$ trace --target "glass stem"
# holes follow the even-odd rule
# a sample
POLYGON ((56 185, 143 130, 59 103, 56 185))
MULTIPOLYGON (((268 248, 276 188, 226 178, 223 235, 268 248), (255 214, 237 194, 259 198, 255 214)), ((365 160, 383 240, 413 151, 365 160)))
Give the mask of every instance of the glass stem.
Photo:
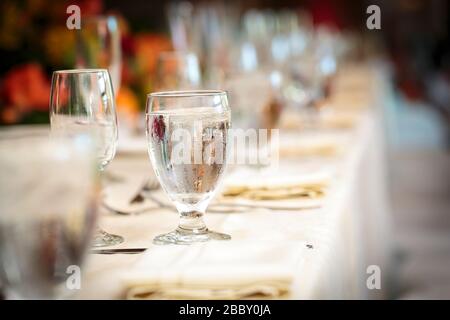
POLYGON ((180 219, 177 231, 185 233, 187 232, 197 234, 207 233, 208 230, 203 220, 204 213, 199 211, 191 211, 189 212, 184 212, 180 213, 180 219))

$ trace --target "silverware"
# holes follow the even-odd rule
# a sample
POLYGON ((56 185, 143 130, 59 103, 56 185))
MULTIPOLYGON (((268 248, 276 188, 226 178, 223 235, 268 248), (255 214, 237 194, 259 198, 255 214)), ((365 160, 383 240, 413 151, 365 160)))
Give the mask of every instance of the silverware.
MULTIPOLYGON (((110 211, 120 215, 135 215, 163 208, 174 210, 176 209, 171 205, 163 202, 153 195, 153 191, 158 190, 160 186, 159 182, 155 179, 149 179, 144 181, 144 182, 137 192, 135 196, 131 198, 129 202, 130 204, 141 203, 147 199, 158 205, 158 207, 150 207, 139 209, 132 211, 124 211, 115 209, 103 202, 103 206, 110 211)), ((210 204, 207 210, 208 212, 225 213, 241 212, 247 209, 263 209, 274 210, 295 211, 316 209, 321 207, 321 205, 310 206, 306 207, 302 206, 296 207, 288 207, 272 205, 268 206, 263 204, 251 203, 219 203, 210 204)))
POLYGON ((143 252, 148 249, 146 248, 125 248, 121 249, 92 249, 90 252, 90 253, 95 254, 138 254, 143 252))
POLYGON ((211 211, 220 212, 220 208, 224 208, 226 211, 226 208, 244 208, 261 209, 276 210, 295 211, 304 210, 317 209, 321 207, 321 205, 307 206, 308 207, 302 206, 296 207, 274 206, 275 205, 268 206, 263 204, 249 203, 213 203, 215 204, 211 204, 208 208, 208 211, 211 211))
POLYGON ((157 209, 162 208, 168 208, 173 209, 173 207, 164 203, 156 198, 151 193, 156 190, 160 188, 159 182, 155 179, 149 179, 144 181, 144 182, 137 192, 135 196, 130 199, 129 204, 142 203, 146 198, 152 201, 159 206, 157 207, 150 207, 142 208, 132 211, 124 211, 110 207, 107 203, 104 202, 102 203, 103 207, 112 212, 121 215, 134 215, 143 213, 157 209))
POLYGON ((130 200, 129 204, 139 203, 143 202, 146 198, 149 198, 154 201, 156 204, 161 205, 161 203, 158 199, 156 202, 154 198, 153 200, 153 197, 150 198, 150 192, 157 190, 160 186, 159 182, 155 179, 149 179, 145 181, 144 182, 142 186, 141 186, 135 196, 131 199, 130 200), (145 198, 143 194, 145 191, 145 198))
MULTIPOLYGON (((301 211, 308 210, 317 209, 321 207, 321 205, 312 206, 306 207, 294 207, 272 206, 268 206, 256 204, 235 203, 223 204, 217 203, 209 206, 206 212, 217 213, 233 213, 245 211, 245 209, 265 209, 269 210, 292 211, 301 211)), ((175 210, 175 208, 169 205, 160 202, 159 207, 150 207, 137 210, 133 211, 123 211, 112 208, 107 205, 108 204, 103 203, 103 206, 110 211, 120 215, 135 215, 155 210, 164 208, 168 209, 175 210)), ((147 195, 144 196, 147 197, 147 195)))
POLYGON ((109 211, 110 211, 116 214, 123 215, 136 215, 151 211, 162 208, 160 207, 148 207, 139 209, 132 211, 124 211, 113 208, 104 202, 103 201, 102 206, 105 208, 109 211))

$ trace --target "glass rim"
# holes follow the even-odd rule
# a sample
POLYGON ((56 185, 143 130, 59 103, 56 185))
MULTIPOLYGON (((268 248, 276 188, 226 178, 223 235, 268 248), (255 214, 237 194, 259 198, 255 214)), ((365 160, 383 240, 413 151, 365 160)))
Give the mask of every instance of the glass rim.
POLYGON ((57 74, 68 74, 87 73, 91 73, 108 72, 108 70, 104 68, 80 68, 78 69, 71 69, 57 70, 52 73, 57 74))
POLYGON ((217 96, 217 95, 221 96, 225 95, 226 97, 227 92, 223 90, 183 90, 181 91, 164 91, 154 92, 147 94, 147 98, 175 98, 190 97, 213 96, 217 96))

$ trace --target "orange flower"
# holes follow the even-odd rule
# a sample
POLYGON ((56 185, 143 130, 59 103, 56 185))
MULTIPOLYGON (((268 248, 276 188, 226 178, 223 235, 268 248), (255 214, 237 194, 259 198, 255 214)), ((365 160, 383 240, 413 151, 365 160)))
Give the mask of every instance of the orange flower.
POLYGON ((75 49, 75 33, 65 27, 60 27, 53 27, 48 29, 43 35, 42 42, 47 59, 51 62, 52 65, 72 65, 75 59, 74 55, 75 49))
POLYGON ((27 112, 33 110, 38 110, 43 111, 48 110, 50 89, 50 84, 44 72, 39 64, 33 63, 28 63, 30 64, 21 65, 14 68, 9 71, 4 78, 2 90, 7 104, 17 109, 21 112, 27 112))
POLYGON ((137 98, 131 89, 127 87, 122 86, 120 89, 118 94, 116 98, 117 109, 119 113, 124 114, 130 118, 134 118, 138 116, 139 110, 139 103, 137 98))
POLYGON ((12 124, 18 122, 20 118, 20 116, 17 110, 12 107, 8 107, 10 106, 3 108, 0 115, 0 122, 2 122, 6 124, 12 124))
POLYGON ((140 34, 135 37, 136 61, 137 59, 138 69, 143 71, 148 74, 152 74, 155 72, 157 60, 160 53, 164 51, 170 51, 172 46, 170 40, 166 37, 161 35, 147 34, 140 34))
POLYGON ((80 0, 76 1, 71 1, 74 3, 72 3, 68 1, 68 3, 78 5, 80 8, 81 14, 87 16, 92 15, 96 15, 100 14, 103 10, 103 1, 101 0, 80 0))
POLYGON ((133 131, 138 129, 139 123, 139 102, 136 96, 131 89, 122 85, 116 98, 117 111, 119 120, 119 126, 126 131, 130 130, 133 131))

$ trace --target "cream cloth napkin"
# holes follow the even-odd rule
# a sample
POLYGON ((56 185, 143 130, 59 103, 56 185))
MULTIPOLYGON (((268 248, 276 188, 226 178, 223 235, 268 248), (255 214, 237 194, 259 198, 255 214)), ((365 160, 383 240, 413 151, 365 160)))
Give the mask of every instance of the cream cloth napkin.
POLYGON ((319 123, 320 128, 331 129, 350 129, 354 128, 358 121, 360 117, 359 112, 339 111, 334 108, 333 104, 329 103, 324 106, 322 111, 321 111, 319 123))
POLYGON ((327 170, 323 170, 315 172, 303 173, 298 170, 275 170, 259 171, 242 169, 234 172, 226 178, 217 199, 220 204, 250 205, 251 204, 269 207, 275 207, 281 210, 285 209, 287 210, 309 208, 320 206, 332 178, 332 173, 327 170))
POLYGON ((305 157, 324 157, 329 158, 341 155, 348 144, 348 135, 343 132, 307 132, 298 131, 294 132, 285 132, 280 135, 279 146, 279 154, 280 158, 305 157))
MULTIPOLYGON (((356 125, 359 118, 359 112, 342 111, 337 108, 331 103, 327 103, 323 108, 323 110, 318 111, 315 115, 315 128, 321 130, 334 130, 351 129, 356 125)), ((281 116, 280 124, 281 128, 291 130, 307 128, 311 121, 311 118, 304 113, 294 110, 288 110, 281 116)))
POLYGON ((269 298, 285 297, 289 293, 291 285, 306 246, 304 242, 265 242, 235 241, 231 240, 224 242, 211 242, 186 246, 152 246, 138 262, 135 267, 124 275, 123 279, 127 288, 127 299, 216 299, 269 298))

